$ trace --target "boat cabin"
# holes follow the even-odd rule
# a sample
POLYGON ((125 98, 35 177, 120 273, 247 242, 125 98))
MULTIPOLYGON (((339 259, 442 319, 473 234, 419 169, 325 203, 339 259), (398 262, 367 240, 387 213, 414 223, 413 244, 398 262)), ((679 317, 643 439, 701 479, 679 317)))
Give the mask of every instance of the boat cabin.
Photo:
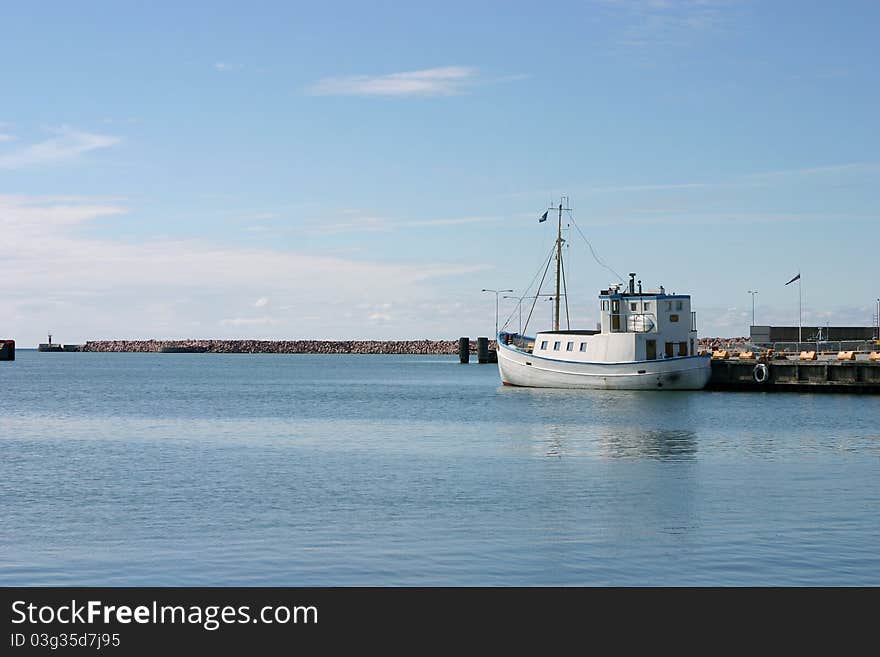
POLYGON ((646 361, 693 356, 698 354, 696 315, 691 309, 690 295, 667 294, 664 288, 643 291, 640 280, 636 288, 635 274, 631 274, 631 279, 627 287, 615 286, 601 291, 599 296, 600 312, 599 331, 549 331, 537 333, 532 354, 554 359, 584 362, 621 362, 646 361))

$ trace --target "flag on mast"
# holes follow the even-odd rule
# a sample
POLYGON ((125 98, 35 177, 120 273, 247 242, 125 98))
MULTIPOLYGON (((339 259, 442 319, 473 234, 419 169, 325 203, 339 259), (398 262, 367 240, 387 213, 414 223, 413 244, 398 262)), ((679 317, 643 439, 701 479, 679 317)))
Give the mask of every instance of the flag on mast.
POLYGON ((799 273, 784 285, 786 285, 786 286, 792 283, 797 281, 801 278, 801 274, 799 273))
POLYGON ((539 219, 539 223, 547 220, 549 210, 547 211, 545 211, 541 217, 539 219))

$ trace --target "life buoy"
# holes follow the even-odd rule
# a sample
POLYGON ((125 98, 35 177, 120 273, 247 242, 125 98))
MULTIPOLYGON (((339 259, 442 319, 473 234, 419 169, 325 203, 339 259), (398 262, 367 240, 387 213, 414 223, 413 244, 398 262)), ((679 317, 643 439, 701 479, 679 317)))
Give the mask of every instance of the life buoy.
POLYGON ((761 363, 756 365, 753 371, 754 380, 758 383, 761 384, 766 382, 770 373, 766 364, 761 363))

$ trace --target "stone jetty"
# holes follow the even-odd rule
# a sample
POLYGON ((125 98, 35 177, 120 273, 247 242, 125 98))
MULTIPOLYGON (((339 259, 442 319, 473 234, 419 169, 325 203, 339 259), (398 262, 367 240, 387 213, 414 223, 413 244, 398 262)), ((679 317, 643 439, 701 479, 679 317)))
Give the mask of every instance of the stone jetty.
MULTIPOLYGON (((272 354, 405 354, 428 355, 458 355, 458 340, 423 340, 381 341, 355 340, 329 341, 305 340, 131 340, 87 341, 79 351, 90 352, 178 352, 272 354)), ((470 340, 470 353, 477 353, 477 340, 470 340)), ((490 348, 495 348, 495 342, 490 340, 490 348)))
MULTIPOLYGON (((405 354, 428 355, 458 355, 458 340, 409 340, 387 341, 355 340, 328 341, 310 340, 219 340, 190 339, 186 340, 94 340, 78 346, 76 350, 86 352, 196 352, 203 353, 350 354, 405 354)), ((699 349, 708 351, 743 347, 749 342, 747 337, 731 338, 699 338, 699 349)), ((473 339, 469 342, 470 353, 477 354, 477 340, 473 339)), ((489 340, 489 349, 497 349, 495 341, 489 340)))

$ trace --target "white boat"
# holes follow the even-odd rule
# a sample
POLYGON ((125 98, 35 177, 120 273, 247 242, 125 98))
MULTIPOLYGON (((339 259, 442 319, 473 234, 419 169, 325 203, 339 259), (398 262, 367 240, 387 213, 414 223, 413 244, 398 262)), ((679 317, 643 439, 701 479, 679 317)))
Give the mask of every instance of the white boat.
POLYGON ((711 355, 699 355, 695 313, 691 309, 690 295, 667 294, 664 288, 643 291, 641 281, 636 282, 636 274, 631 273, 628 284, 618 283, 599 293, 600 323, 597 330, 560 330, 560 278, 565 283, 562 257, 562 205, 560 203, 558 231, 555 253, 556 265, 556 285, 553 329, 530 336, 500 330, 497 336, 497 359, 502 384, 516 386, 555 388, 584 388, 646 390, 695 390, 704 388, 711 375, 711 355))

